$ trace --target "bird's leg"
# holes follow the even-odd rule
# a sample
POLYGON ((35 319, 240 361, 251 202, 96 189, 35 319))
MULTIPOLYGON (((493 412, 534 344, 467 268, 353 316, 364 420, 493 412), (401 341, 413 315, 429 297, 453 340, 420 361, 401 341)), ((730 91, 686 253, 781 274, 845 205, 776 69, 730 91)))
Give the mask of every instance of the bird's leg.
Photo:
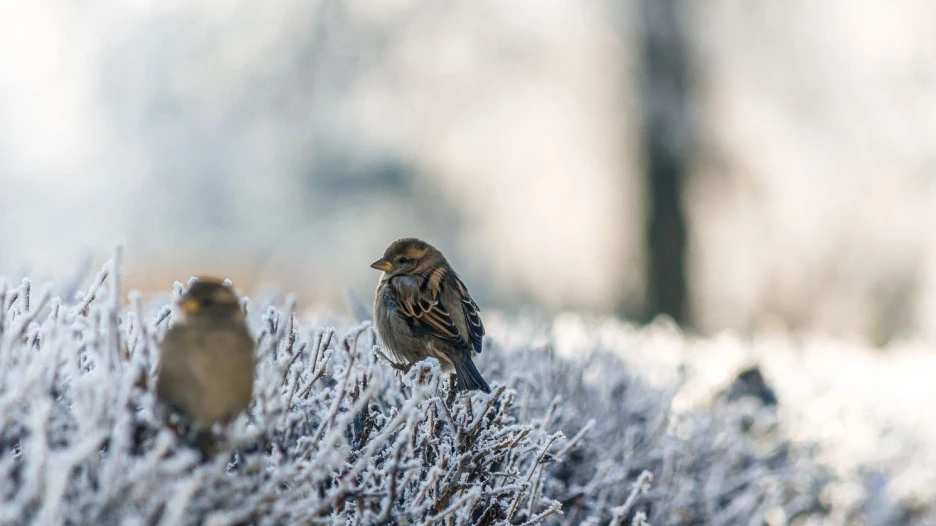
POLYGON ((406 399, 408 399, 405 389, 402 384, 402 376, 409 372, 413 364, 406 364, 398 363, 392 360, 381 351, 378 345, 374 345, 373 348, 374 353, 381 359, 401 374, 400 378, 401 382, 401 391, 406 399))
POLYGON ((383 360, 389 364, 393 368, 406 374, 412 366, 412 364, 401 364, 394 361, 388 358, 384 353, 380 351, 379 346, 375 345, 373 348, 375 353, 383 360))

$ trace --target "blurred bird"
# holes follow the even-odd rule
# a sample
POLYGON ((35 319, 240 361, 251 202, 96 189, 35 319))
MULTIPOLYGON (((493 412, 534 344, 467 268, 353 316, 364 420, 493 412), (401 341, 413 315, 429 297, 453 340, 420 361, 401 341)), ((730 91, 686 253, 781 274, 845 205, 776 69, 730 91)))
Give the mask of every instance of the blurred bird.
POLYGON ((256 365, 254 340, 247 328, 244 315, 235 292, 222 282, 212 278, 199 278, 180 299, 178 303, 181 313, 162 341, 156 389, 158 398, 190 420, 197 434, 196 445, 206 454, 205 447, 214 449, 209 429, 217 422, 227 423, 249 406, 252 396, 256 365))
POLYGON ((778 401, 774 391, 767 382, 762 373, 759 366, 754 365, 741 371, 737 374, 736 379, 720 394, 729 402, 747 397, 755 399, 765 406, 776 406, 778 401))
POLYGON ((393 242, 386 250, 382 258, 369 265, 383 272, 377 288, 374 310, 377 330, 381 339, 394 358, 408 367, 414 363, 431 356, 439 360, 445 372, 455 374, 458 391, 480 390, 490 394, 490 388, 473 363, 472 354, 481 352, 484 330, 477 305, 470 296, 465 286, 440 251, 423 241, 413 238, 404 238, 393 242))

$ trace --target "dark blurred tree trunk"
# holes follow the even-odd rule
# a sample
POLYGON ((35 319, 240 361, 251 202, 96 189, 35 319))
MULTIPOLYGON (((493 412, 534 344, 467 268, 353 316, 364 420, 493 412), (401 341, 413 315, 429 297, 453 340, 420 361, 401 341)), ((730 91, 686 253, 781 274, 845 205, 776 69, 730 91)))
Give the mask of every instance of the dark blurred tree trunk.
POLYGON ((682 325, 690 323, 687 302, 686 258, 687 232, 682 196, 694 136, 691 112, 691 93, 689 63, 689 45, 685 30, 686 0, 638 0, 640 28, 643 36, 642 49, 643 72, 641 97, 646 178, 648 195, 648 221, 646 233, 648 260, 647 312, 650 317, 665 313, 682 325))

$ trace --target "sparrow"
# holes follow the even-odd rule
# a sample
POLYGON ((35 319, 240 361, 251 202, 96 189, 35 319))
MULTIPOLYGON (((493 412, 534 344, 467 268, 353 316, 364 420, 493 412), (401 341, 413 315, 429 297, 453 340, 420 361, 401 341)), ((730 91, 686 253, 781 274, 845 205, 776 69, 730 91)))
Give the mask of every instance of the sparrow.
POLYGON ((482 338, 485 333, 477 305, 469 294, 467 288, 439 250, 419 239, 405 238, 392 242, 382 257, 369 266, 382 272, 377 288, 374 309, 376 328, 381 340, 396 360, 408 366, 431 356, 440 362, 444 371, 455 375, 457 391, 480 390, 490 394, 490 388, 472 361, 472 355, 482 351, 482 338))
POLYGON ((213 278, 199 278, 178 301, 180 313, 162 341, 156 388, 157 398, 186 417, 200 434, 197 441, 202 442, 210 433, 210 428, 217 422, 229 422, 248 407, 251 401, 256 367, 255 342, 246 325, 245 316, 234 291, 222 282, 213 278))

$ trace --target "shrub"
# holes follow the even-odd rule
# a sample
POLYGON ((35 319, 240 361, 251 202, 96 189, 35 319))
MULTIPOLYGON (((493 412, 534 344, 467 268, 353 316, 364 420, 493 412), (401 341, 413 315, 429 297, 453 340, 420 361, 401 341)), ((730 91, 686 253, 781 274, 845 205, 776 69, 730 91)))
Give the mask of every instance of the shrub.
POLYGON ((243 301, 259 347, 255 400, 249 412, 222 431, 227 451, 204 463, 164 425, 152 391, 159 341, 172 319, 167 301, 144 306, 139 296, 131 293, 128 307, 122 302, 116 265, 109 263, 77 298, 53 298, 46 289, 35 295, 28 279, 17 288, 0 284, 0 517, 3 524, 634 524, 755 524, 821 516, 827 513, 817 498, 831 477, 810 458, 810 449, 787 441, 774 408, 751 400, 719 401, 706 410, 671 411, 680 384, 653 388, 632 372, 620 354, 599 346, 577 360, 555 355, 545 326, 538 337, 507 344, 488 341, 478 363, 495 388, 493 393, 451 396, 435 361, 421 362, 403 376, 377 359, 375 334, 369 322, 347 323, 343 329, 305 324, 296 314, 294 301, 243 301))

